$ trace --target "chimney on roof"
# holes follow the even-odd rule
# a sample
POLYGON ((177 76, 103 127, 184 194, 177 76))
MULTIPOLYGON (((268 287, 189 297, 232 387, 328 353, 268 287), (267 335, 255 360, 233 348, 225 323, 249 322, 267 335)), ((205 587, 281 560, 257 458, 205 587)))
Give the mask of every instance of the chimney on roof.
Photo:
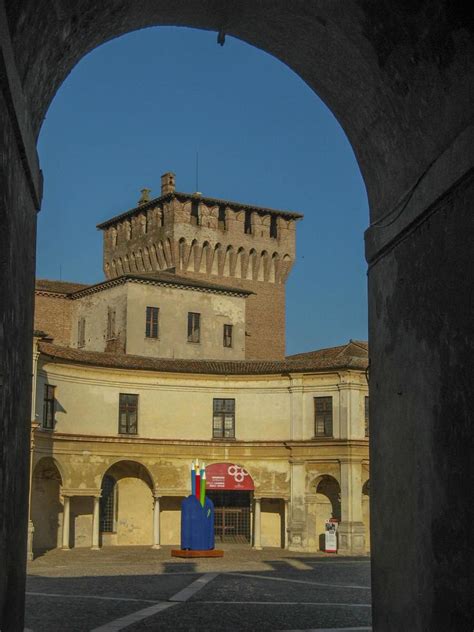
POLYGON ((171 172, 167 172, 161 176, 161 196, 166 195, 175 192, 175 174, 171 172))
POLYGON ((142 205, 150 201, 150 195, 151 189, 146 188, 142 188, 144 189, 141 189, 141 195, 138 202, 138 205, 142 205))

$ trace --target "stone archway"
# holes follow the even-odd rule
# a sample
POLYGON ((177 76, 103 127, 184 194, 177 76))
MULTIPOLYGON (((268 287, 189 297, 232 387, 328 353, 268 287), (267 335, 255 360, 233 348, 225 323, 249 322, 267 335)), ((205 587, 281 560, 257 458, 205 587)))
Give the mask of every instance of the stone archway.
POLYGON ((153 545, 153 518, 154 500, 153 496, 154 484, 148 469, 140 463, 128 460, 122 460, 115 463, 108 468, 103 477, 101 486, 103 498, 100 507, 101 544, 106 545, 153 545))
POLYGON ((0 356, 3 468, 0 496, 2 521, 0 548, 6 555, 0 580, 0 623, 4 629, 22 628, 25 576, 21 569, 26 548, 29 429, 24 421, 30 418, 31 333, 34 268, 35 214, 41 203, 41 178, 34 144, 49 104, 65 76, 87 52, 111 38, 141 27, 169 24, 208 29, 236 36, 282 60, 322 97, 343 126, 353 146, 368 190, 372 225, 366 236, 366 254, 369 264, 372 508, 374 626, 378 629, 471 629, 473 616, 466 556, 459 554, 459 542, 470 544, 474 510, 471 500, 473 434, 470 419, 474 385, 468 370, 474 354, 471 317, 472 303, 473 182, 473 65, 472 12, 445 0, 415 4, 346 2, 320 4, 304 2, 182 1, 97 3, 92 1, 0 1, 0 88, 0 145, 4 159, 0 166, 0 318, 0 356), (445 539, 445 528, 454 514, 458 525, 456 542, 445 539), (447 543, 442 551, 434 544, 441 540, 447 543))
POLYGON ((63 506, 61 494, 62 479, 58 465, 52 457, 42 457, 33 469, 31 499, 31 518, 34 526, 33 543, 33 555, 36 556, 49 550, 57 548, 61 545, 63 506))
POLYGON ((317 479, 315 486, 316 497, 315 500, 315 510, 316 534, 317 546, 321 551, 325 551, 325 525, 326 521, 332 518, 341 521, 341 499, 340 497, 341 491, 339 483, 335 478, 329 475, 323 475, 317 479))

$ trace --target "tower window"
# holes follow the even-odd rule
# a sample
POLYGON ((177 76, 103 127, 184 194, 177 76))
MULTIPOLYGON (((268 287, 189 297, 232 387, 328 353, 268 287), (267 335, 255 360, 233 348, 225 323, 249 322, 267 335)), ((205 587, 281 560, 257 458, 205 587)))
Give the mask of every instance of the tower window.
POLYGON ((270 237, 275 239, 278 237, 277 216, 273 215, 271 215, 270 222, 270 237))
POLYGON ((223 346, 226 347, 231 348, 232 346, 232 342, 233 326, 229 324, 224 324, 223 329, 223 346))
POLYGON ((218 228, 222 230, 226 230, 227 229, 226 222, 226 211, 224 206, 219 206, 218 213, 218 228))
POLYGON ((146 338, 158 338, 159 332, 159 307, 146 307, 146 338))
POLYGON ((190 220, 192 225, 196 225, 196 226, 200 224, 199 211, 199 200, 197 200, 193 199, 191 203, 191 215, 190 220))
POLYGON ((187 338, 188 342, 199 343, 200 341, 200 314, 196 313, 188 312, 188 333, 187 338))
POLYGON ((251 212, 247 210, 245 211, 245 215, 244 230, 245 234, 252 234, 252 229, 251 212))
POLYGON ((333 437, 333 417, 332 396, 327 397, 314 397, 315 415, 315 436, 320 436, 333 437))

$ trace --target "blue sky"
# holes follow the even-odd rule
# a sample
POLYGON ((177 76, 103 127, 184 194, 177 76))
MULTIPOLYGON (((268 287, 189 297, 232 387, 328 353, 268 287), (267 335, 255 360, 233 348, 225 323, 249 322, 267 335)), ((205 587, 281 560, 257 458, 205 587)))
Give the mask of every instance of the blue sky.
POLYGON ((351 338, 367 339, 366 265, 363 254, 363 233, 369 223, 366 191, 350 144, 332 113, 296 74, 272 56, 228 36, 224 48, 216 44, 216 33, 179 28, 161 27, 132 33, 97 48, 79 63, 58 92, 48 112, 40 135, 39 154, 45 179, 44 202, 38 218, 37 276, 43 278, 88 282, 102 281, 102 234, 94 228, 98 222, 136 205, 141 187, 151 188, 153 197, 159 195, 161 173, 175 171, 178 191, 196 191, 196 153, 199 153, 199 190, 205 195, 301 212, 306 216, 297 229, 297 259, 287 286, 287 353, 294 353, 339 344, 351 338))

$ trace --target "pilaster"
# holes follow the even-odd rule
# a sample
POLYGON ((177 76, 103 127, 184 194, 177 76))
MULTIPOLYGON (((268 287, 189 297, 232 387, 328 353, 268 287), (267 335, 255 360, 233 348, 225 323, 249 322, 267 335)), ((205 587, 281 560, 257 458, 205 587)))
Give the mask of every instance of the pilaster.
POLYGON ((341 472, 341 521, 338 528, 338 550, 340 554, 347 555, 365 555, 366 551, 365 546, 365 529, 362 518, 362 461, 355 459, 343 459, 340 464, 341 472))
POLYGON ((306 516, 305 493, 306 472, 305 461, 292 461, 290 463, 290 492, 291 496, 290 505, 289 528, 289 544, 288 546, 289 550, 300 551, 305 547, 306 539, 306 516))

